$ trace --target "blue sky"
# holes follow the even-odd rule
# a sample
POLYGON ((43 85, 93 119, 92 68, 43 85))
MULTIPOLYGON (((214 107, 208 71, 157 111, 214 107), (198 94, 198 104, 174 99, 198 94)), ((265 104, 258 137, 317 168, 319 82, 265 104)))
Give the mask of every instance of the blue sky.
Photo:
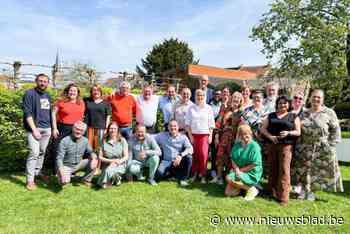
POLYGON ((252 26, 257 24, 262 14, 268 11, 271 0, 154 0, 125 1, 121 0, 46 0, 21 0, 0 0, 0 61, 10 61, 19 60, 27 63, 50 64, 54 62, 56 50, 59 49, 62 60, 67 63, 77 61, 94 65, 99 71, 133 71, 135 67, 151 48, 154 43, 160 43, 164 38, 176 37, 189 43, 194 52, 195 57, 200 59, 200 64, 224 67, 241 65, 261 65, 267 62, 261 52, 261 43, 250 41, 249 36, 252 26))

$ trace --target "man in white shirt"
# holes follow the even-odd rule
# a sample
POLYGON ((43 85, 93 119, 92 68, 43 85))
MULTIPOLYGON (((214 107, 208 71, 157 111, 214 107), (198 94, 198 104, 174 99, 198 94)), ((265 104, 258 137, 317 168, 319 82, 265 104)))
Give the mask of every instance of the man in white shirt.
POLYGON ((269 82, 266 86, 266 93, 267 97, 264 99, 263 104, 265 108, 266 109, 267 109, 269 113, 274 112, 275 112, 275 106, 276 100, 278 96, 279 85, 277 83, 273 82, 269 82))
POLYGON ((136 97, 136 100, 138 104, 140 111, 140 116, 137 118, 139 123, 145 126, 147 130, 147 132, 152 134, 156 132, 155 125, 156 127, 157 117, 157 113, 159 102, 159 96, 155 95, 153 95, 153 87, 150 85, 145 85, 143 88, 143 93, 136 97))

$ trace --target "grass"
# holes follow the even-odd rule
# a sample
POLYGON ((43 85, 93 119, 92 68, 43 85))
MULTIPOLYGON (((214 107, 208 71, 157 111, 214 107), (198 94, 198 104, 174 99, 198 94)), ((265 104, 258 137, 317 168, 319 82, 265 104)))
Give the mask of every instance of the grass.
POLYGON ((342 132, 341 135, 342 133, 342 138, 350 138, 350 131, 342 131, 342 132))
POLYGON ((288 207, 282 207, 274 201, 267 198, 258 197, 252 202, 245 202, 242 197, 232 198, 223 197, 223 187, 209 184, 208 185, 194 184, 187 188, 179 188, 175 182, 165 181, 154 187, 142 182, 124 183, 119 187, 114 187, 107 190, 99 190, 92 188, 88 188, 81 184, 77 183, 70 185, 61 190, 54 177, 50 178, 50 182, 47 186, 40 183, 38 189, 32 192, 27 192, 24 187, 25 179, 22 174, 0 174, 0 233, 112 233, 119 232, 138 233, 142 232, 151 233, 167 233, 171 232, 180 233, 281 233, 348 233, 350 229, 350 166, 342 165, 342 172, 346 193, 336 193, 316 192, 320 200, 315 202, 291 200, 288 207), (229 225, 222 223, 216 227, 210 225, 210 217, 216 214, 220 215, 222 219, 229 216, 250 217, 268 216, 273 217, 300 216, 305 215, 318 216, 331 215, 344 218, 345 223, 340 225, 229 225))

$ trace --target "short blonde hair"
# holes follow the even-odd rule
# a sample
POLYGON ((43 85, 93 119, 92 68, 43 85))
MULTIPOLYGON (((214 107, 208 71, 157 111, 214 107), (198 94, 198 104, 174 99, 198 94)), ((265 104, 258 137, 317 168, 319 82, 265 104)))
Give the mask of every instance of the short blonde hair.
POLYGON ((243 96, 240 92, 236 91, 232 94, 231 99, 231 103, 232 101, 234 96, 238 96, 240 98, 240 102, 239 105, 240 103, 239 107, 242 107, 243 103, 243 96))
POLYGON ((241 140, 241 136, 245 133, 249 133, 252 137, 253 135, 253 133, 250 126, 248 124, 242 123, 244 124, 240 124, 237 131, 237 139, 240 140, 241 140))
POLYGON ((197 96, 199 94, 204 94, 204 91, 201 89, 197 89, 195 92, 195 96, 197 96))

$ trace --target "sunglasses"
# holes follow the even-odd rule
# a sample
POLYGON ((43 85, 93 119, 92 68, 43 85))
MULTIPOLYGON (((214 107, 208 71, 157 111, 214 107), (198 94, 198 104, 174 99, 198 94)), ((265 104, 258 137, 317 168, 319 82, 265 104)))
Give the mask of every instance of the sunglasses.
POLYGON ((294 96, 293 99, 296 100, 303 100, 303 98, 301 97, 294 96))

